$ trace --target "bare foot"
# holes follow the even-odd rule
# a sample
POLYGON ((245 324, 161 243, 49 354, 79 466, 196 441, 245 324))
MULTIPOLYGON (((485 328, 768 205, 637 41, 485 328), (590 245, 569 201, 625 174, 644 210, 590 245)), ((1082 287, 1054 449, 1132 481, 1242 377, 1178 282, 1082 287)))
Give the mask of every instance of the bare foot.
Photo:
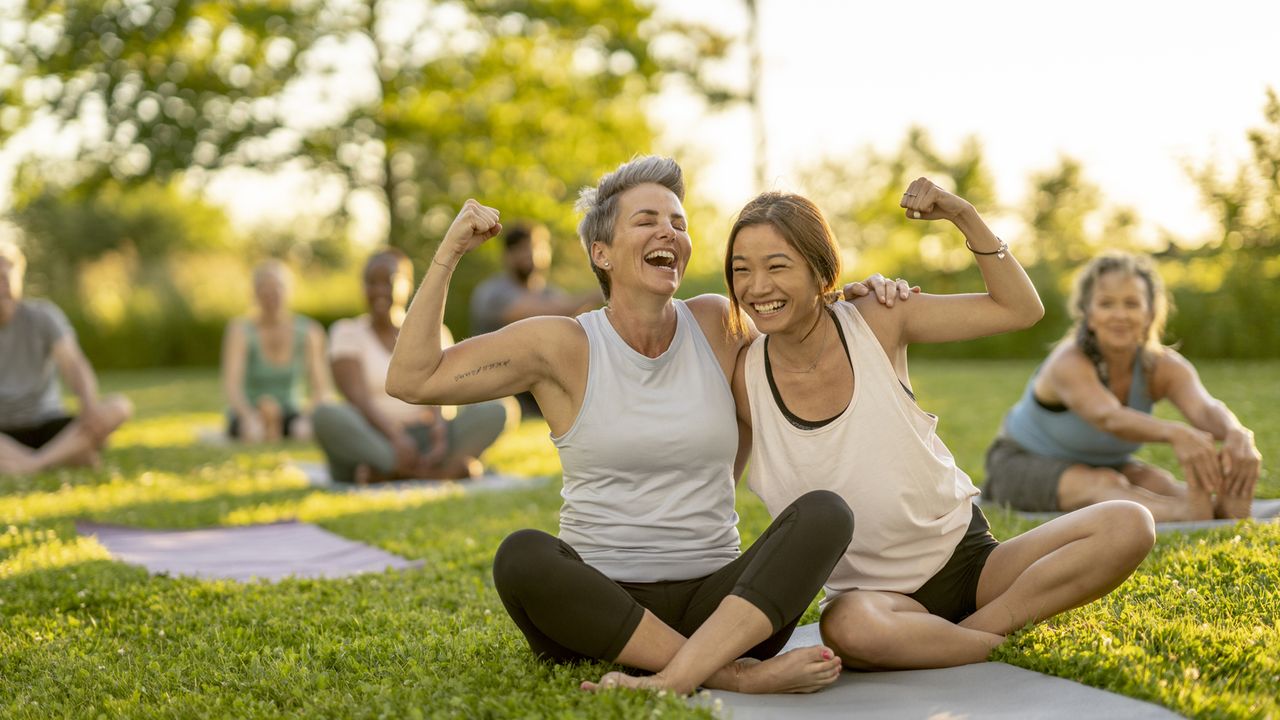
MULTIPOLYGON (((842 668, 842 662, 831 649, 823 646, 812 646, 793 650, 765 661, 744 658, 731 663, 703 683, 708 687, 751 694, 782 693, 812 693, 830 685, 838 678, 842 668)), ((646 677, 637 677, 618 672, 609 672, 598 683, 584 682, 579 686, 583 691, 594 692, 614 688, 623 688, 674 692, 680 694, 690 694, 695 688, 678 688, 660 673, 646 677)))
POLYGON ((373 467, 366 464, 360 464, 356 466, 354 473, 354 481, 356 485, 361 486, 388 481, 390 478, 373 467))
POLYGON ((1231 495, 1219 494, 1216 498, 1214 504, 1214 517, 1225 519, 1235 519, 1251 517, 1253 494, 1243 495, 1231 495))
POLYGON ((842 662, 832 650, 824 646, 812 646, 795 649, 764 661, 738 660, 739 672, 738 692, 757 694, 768 693, 812 693, 829 685, 837 679, 842 669, 842 662))
POLYGON ((580 684, 580 689, 589 692, 597 692, 617 688, 640 689, 658 692, 671 689, 659 675, 644 677, 631 676, 621 672, 608 672, 596 684, 586 680, 580 684))
POLYGON ((1214 501, 1211 495, 1203 490, 1189 488, 1185 500, 1185 516, 1180 519, 1191 521, 1206 520, 1213 519, 1215 515, 1214 501))

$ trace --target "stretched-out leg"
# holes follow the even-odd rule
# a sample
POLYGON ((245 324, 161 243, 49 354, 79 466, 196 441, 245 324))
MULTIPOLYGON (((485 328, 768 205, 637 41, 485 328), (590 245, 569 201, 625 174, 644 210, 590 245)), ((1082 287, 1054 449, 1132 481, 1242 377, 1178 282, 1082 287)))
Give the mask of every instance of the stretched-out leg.
POLYGON ((1160 495, 1184 499, 1187 495, 1187 486, 1178 480, 1165 469, 1136 460, 1130 460, 1121 467, 1120 471, 1132 485, 1160 495))
POLYGON ((959 623, 960 627, 1001 635, 1097 599, 1119 586, 1138 566, 1155 544, 1155 531, 1151 513, 1137 503, 1111 500, 1064 515, 1003 543, 991 552, 980 575, 977 593, 977 610, 959 623))
POLYGON ((920 669, 944 667, 981 662, 1005 639, 1003 634, 964 627, 932 614, 918 601, 900 593, 871 591, 854 591, 841 594, 829 603, 823 612, 820 625, 823 639, 837 652, 846 666, 866 670, 920 669))
MULTIPOLYGON (((1161 494, 1134 483, 1123 473, 1111 468, 1077 464, 1071 466, 1062 474, 1058 487, 1059 507, 1065 511, 1072 511, 1108 501, 1124 500, 1136 503, 1146 508, 1157 522, 1209 519, 1213 517, 1213 501, 1211 495, 1202 489, 1186 487, 1186 492, 1179 496, 1161 494)), ((1144 482, 1154 480, 1150 474, 1143 474, 1144 482)))
MULTIPOLYGON (((826 491, 813 491, 802 496, 781 512, 748 552, 723 569, 708 577, 691 601, 684 625, 697 628, 663 667, 651 678, 633 678, 615 672, 605 676, 600 685, 618 684, 688 693, 709 679, 714 672, 741 657, 770 658, 756 666, 743 667, 740 690, 757 692, 812 691, 830 683, 840 672, 832 651, 821 647, 804 649, 799 654, 773 658, 849 544, 853 529, 853 515, 839 495, 826 491)), ((635 637, 624 650, 646 658, 653 652, 646 637, 635 637)))

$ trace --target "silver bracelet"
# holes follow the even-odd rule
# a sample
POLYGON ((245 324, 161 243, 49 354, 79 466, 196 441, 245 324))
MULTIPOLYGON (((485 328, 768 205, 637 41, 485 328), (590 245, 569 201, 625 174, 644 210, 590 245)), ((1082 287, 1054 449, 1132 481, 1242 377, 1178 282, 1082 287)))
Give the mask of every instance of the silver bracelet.
POLYGON ((997 236, 998 246, 996 250, 992 251, 979 251, 971 246, 967 237, 965 240, 965 247, 970 250, 973 254, 981 256, 987 256, 994 255, 999 259, 1003 259, 1008 251, 1008 244, 997 236))

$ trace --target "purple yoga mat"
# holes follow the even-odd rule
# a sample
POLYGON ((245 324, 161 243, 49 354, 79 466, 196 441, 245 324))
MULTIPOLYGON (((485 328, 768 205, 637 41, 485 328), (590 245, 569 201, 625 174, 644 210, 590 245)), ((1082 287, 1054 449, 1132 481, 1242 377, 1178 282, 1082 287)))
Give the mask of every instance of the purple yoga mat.
POLYGON ((347 539, 310 524, 292 521, 261 525, 220 527, 191 530, 157 530, 80 521, 76 526, 80 534, 94 536, 116 559, 147 568, 151 573, 190 576, 206 579, 259 580, 276 581, 286 577, 311 578, 337 578, 361 573, 420 567, 423 561, 410 561, 377 548, 347 539))

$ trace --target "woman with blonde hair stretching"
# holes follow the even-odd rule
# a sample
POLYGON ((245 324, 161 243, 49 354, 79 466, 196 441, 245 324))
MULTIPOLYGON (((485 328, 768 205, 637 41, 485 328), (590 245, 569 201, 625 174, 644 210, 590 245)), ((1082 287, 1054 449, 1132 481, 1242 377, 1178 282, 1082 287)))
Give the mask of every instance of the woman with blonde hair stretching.
POLYGON ((1148 507, 1157 521, 1248 517, 1262 459, 1251 433, 1222 402, 1208 394, 1190 361, 1161 343, 1169 306, 1163 281, 1149 257, 1113 252, 1095 258, 1078 274, 1069 306, 1075 324, 1030 379, 1021 398, 1007 414, 998 436, 986 454, 988 498, 1027 511, 1072 510, 1110 499, 1128 499, 1148 507), (1181 466, 1187 483, 1178 482, 1169 472, 1131 457, 1145 441, 1170 444, 1181 466), (1183 422, 1152 417, 1152 406, 1162 399, 1169 399, 1187 420, 1183 422))

